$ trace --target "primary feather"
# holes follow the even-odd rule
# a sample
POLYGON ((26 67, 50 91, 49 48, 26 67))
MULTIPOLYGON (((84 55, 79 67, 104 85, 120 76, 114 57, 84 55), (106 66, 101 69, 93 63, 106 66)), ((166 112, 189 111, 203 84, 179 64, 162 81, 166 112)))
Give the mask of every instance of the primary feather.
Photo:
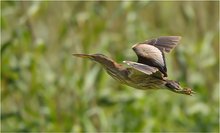
POLYGON ((168 53, 178 44, 181 38, 180 36, 162 36, 160 37, 152 39, 148 40, 147 39, 144 43, 143 41, 143 44, 147 44, 152 45, 160 49, 161 50, 162 50, 168 53))

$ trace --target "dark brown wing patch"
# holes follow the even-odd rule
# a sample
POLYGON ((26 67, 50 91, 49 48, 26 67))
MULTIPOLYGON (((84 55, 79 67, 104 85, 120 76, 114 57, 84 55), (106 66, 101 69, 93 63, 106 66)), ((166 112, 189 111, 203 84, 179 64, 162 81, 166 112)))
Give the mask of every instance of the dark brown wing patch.
POLYGON ((164 51, 168 53, 169 52, 177 45, 181 38, 180 36, 163 36, 149 40, 147 40, 143 43, 148 44, 149 44, 154 46, 158 48, 162 51, 164 51))

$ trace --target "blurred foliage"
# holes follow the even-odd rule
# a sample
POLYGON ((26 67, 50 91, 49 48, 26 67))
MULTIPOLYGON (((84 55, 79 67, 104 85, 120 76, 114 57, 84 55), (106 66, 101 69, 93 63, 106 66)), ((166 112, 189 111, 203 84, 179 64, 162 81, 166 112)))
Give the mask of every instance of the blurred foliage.
POLYGON ((219 132, 219 14, 219 2, 153 2, 149 1, 141 2, 39 2, 6 2, 1 2, 1 131, 11 131, 15 132, 34 131, 46 132, 53 131, 93 132, 104 131, 117 131, 166 132, 219 132), (91 61, 72 57, 71 53, 103 53, 120 63, 124 60, 136 60, 136 56, 131 49, 132 44, 163 35, 179 35, 183 37, 180 44, 171 54, 166 54, 169 78, 178 80, 183 85, 191 87, 197 94, 193 96, 187 96, 173 93, 165 90, 153 91, 143 91, 119 84, 110 77, 100 66, 91 61))

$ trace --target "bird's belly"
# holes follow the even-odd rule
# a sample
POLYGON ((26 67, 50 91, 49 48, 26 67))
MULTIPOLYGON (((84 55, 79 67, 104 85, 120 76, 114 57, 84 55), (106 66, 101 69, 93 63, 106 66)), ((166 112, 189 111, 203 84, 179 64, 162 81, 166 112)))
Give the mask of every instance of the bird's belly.
POLYGON ((150 89, 160 89, 164 88, 164 83, 165 85, 164 81, 158 78, 152 77, 154 76, 144 75, 138 75, 130 77, 129 76, 125 76, 117 75, 117 73, 115 73, 109 70, 110 71, 107 71, 108 74, 116 80, 123 84, 124 84, 137 89, 147 90, 150 89))
POLYGON ((156 89, 160 89, 164 88, 164 84, 165 84, 163 80, 153 78, 149 77, 151 78, 147 78, 139 80, 132 79, 126 80, 126 83, 125 84, 129 86, 134 88, 143 90, 156 89))
POLYGON ((137 84, 127 83, 125 84, 127 85, 134 88, 144 90, 156 89, 160 89, 164 88, 162 84, 161 85, 149 84, 145 85, 141 84, 137 84))

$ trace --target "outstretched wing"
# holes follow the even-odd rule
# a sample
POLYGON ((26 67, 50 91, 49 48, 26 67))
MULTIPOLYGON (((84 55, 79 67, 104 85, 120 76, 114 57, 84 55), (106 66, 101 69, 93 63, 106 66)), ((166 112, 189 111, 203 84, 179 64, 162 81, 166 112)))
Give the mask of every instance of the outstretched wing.
POLYGON ((155 67, 159 69, 164 75, 166 77, 167 75, 167 71, 166 64, 163 52, 156 47, 152 45, 146 44, 141 43, 141 44, 134 45, 132 48, 138 57, 138 61, 136 62, 143 64, 153 67, 155 67))
POLYGON ((168 53, 177 45, 181 38, 180 36, 163 36, 149 40, 145 40, 147 41, 143 42, 143 44, 147 44, 152 45, 163 51, 167 52, 168 53))
POLYGON ((163 78, 163 76, 161 72, 155 67, 152 67, 148 65, 143 64, 130 61, 123 61, 123 63, 125 63, 131 67, 133 73, 131 74, 137 74, 137 72, 140 72, 138 73, 142 75, 146 75, 150 76, 151 75, 155 77, 162 78, 163 78))

